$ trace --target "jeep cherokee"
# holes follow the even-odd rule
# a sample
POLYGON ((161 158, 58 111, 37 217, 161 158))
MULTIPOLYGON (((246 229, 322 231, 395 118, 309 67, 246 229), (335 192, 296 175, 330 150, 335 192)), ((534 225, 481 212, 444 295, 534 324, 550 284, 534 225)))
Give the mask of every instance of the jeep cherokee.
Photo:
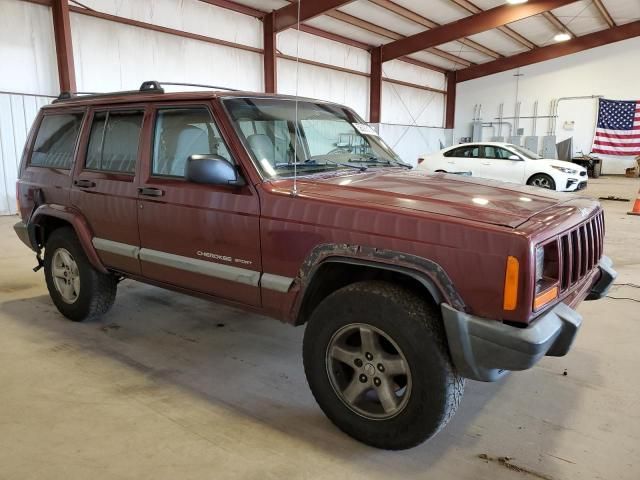
POLYGON ((603 255, 604 219, 600 204, 585 197, 448 174, 427 175, 408 167, 360 117, 347 107, 328 102, 277 95, 219 91, 166 93, 158 82, 145 82, 138 91, 83 96, 66 94, 41 110, 27 139, 20 167, 17 196, 22 221, 14 227, 21 240, 35 252, 53 302, 63 315, 76 322, 105 313, 114 302, 118 281, 127 278, 222 302, 306 328, 303 344, 304 369, 311 389, 322 410, 341 430, 369 445, 389 449, 411 448, 436 434, 454 414, 463 394, 464 378, 493 382, 509 371, 529 369, 544 356, 566 355, 583 320, 574 308, 583 300, 603 297, 616 275, 610 260, 603 255))

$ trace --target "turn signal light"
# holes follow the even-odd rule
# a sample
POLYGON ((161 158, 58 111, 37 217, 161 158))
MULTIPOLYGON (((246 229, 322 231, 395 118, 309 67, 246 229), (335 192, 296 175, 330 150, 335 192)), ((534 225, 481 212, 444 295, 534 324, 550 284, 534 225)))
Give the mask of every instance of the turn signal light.
POLYGON ((504 293, 503 300, 503 310, 515 310, 517 305, 519 276, 519 263, 516 257, 508 256, 505 275, 504 293))
POLYGON ((536 296, 534 300, 534 310, 538 310, 540 308, 558 297, 558 288, 559 287, 555 286, 549 289, 542 293, 536 296))

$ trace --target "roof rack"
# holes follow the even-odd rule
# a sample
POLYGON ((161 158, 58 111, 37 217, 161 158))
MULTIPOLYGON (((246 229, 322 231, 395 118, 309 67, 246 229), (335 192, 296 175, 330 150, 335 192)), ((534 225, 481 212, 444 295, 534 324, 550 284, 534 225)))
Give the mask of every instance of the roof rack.
POLYGON ((113 96, 132 95, 138 95, 142 93, 157 94, 166 93, 161 85, 185 86, 209 88, 218 90, 239 91, 236 89, 203 84, 184 83, 174 82, 161 82, 152 80, 143 82, 138 90, 120 91, 104 93, 86 92, 75 92, 63 91, 52 103, 75 101, 90 98, 101 98, 113 96))

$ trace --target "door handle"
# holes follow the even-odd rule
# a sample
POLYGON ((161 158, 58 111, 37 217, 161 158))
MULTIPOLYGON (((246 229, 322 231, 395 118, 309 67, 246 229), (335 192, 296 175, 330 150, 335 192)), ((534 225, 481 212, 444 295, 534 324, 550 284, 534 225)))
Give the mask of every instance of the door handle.
POLYGON ((148 196, 159 197, 164 195, 164 191, 160 189, 152 187, 139 187, 138 190, 139 194, 142 195, 148 196))
POLYGON ((82 188, 92 188, 96 186, 96 184, 94 181, 81 179, 80 180, 76 180, 74 181, 74 185, 75 185, 82 188))
POLYGON ((481 162, 483 166, 484 165, 492 165, 492 163, 490 162, 481 162))
POLYGON ((451 164, 455 164, 455 162, 453 161, 449 161, 446 163, 451 164))

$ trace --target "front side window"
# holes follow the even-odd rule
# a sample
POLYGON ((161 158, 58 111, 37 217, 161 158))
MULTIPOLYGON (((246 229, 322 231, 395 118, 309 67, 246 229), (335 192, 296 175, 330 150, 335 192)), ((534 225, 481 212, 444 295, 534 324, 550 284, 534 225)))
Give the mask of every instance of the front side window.
POLYGON ((260 170, 268 177, 288 177, 293 175, 295 170, 305 174, 348 168, 361 170, 370 167, 408 167, 384 142, 371 127, 346 108, 330 104, 302 101, 296 102, 290 99, 274 98, 231 98, 224 100, 224 104, 238 133, 260 170))
POLYGON ((495 146, 489 145, 484 146, 484 154, 485 158, 494 159, 508 159, 513 153, 503 148, 495 146))
POLYGON ((188 158, 192 155, 200 155, 219 156, 230 162, 234 163, 227 147, 207 108, 203 107, 196 108, 173 108, 159 109, 157 113, 155 129, 153 159, 153 174, 163 176, 184 177, 188 158))
POLYGON ((73 157, 76 143, 81 125, 83 113, 73 113, 75 114, 44 115, 37 134, 30 162, 30 165, 34 166, 66 169, 70 169, 73 162, 73 157))
POLYGON ((94 115, 90 136, 85 165, 86 169, 111 172, 133 174, 135 170, 138 153, 139 140, 143 117, 143 111, 134 111, 116 112, 108 111, 106 112, 99 112, 94 115))
POLYGON ((509 147, 513 149, 521 155, 528 159, 534 160, 541 159, 542 159, 542 157, 536 153, 523 147, 522 147, 515 145, 509 145, 509 147))

